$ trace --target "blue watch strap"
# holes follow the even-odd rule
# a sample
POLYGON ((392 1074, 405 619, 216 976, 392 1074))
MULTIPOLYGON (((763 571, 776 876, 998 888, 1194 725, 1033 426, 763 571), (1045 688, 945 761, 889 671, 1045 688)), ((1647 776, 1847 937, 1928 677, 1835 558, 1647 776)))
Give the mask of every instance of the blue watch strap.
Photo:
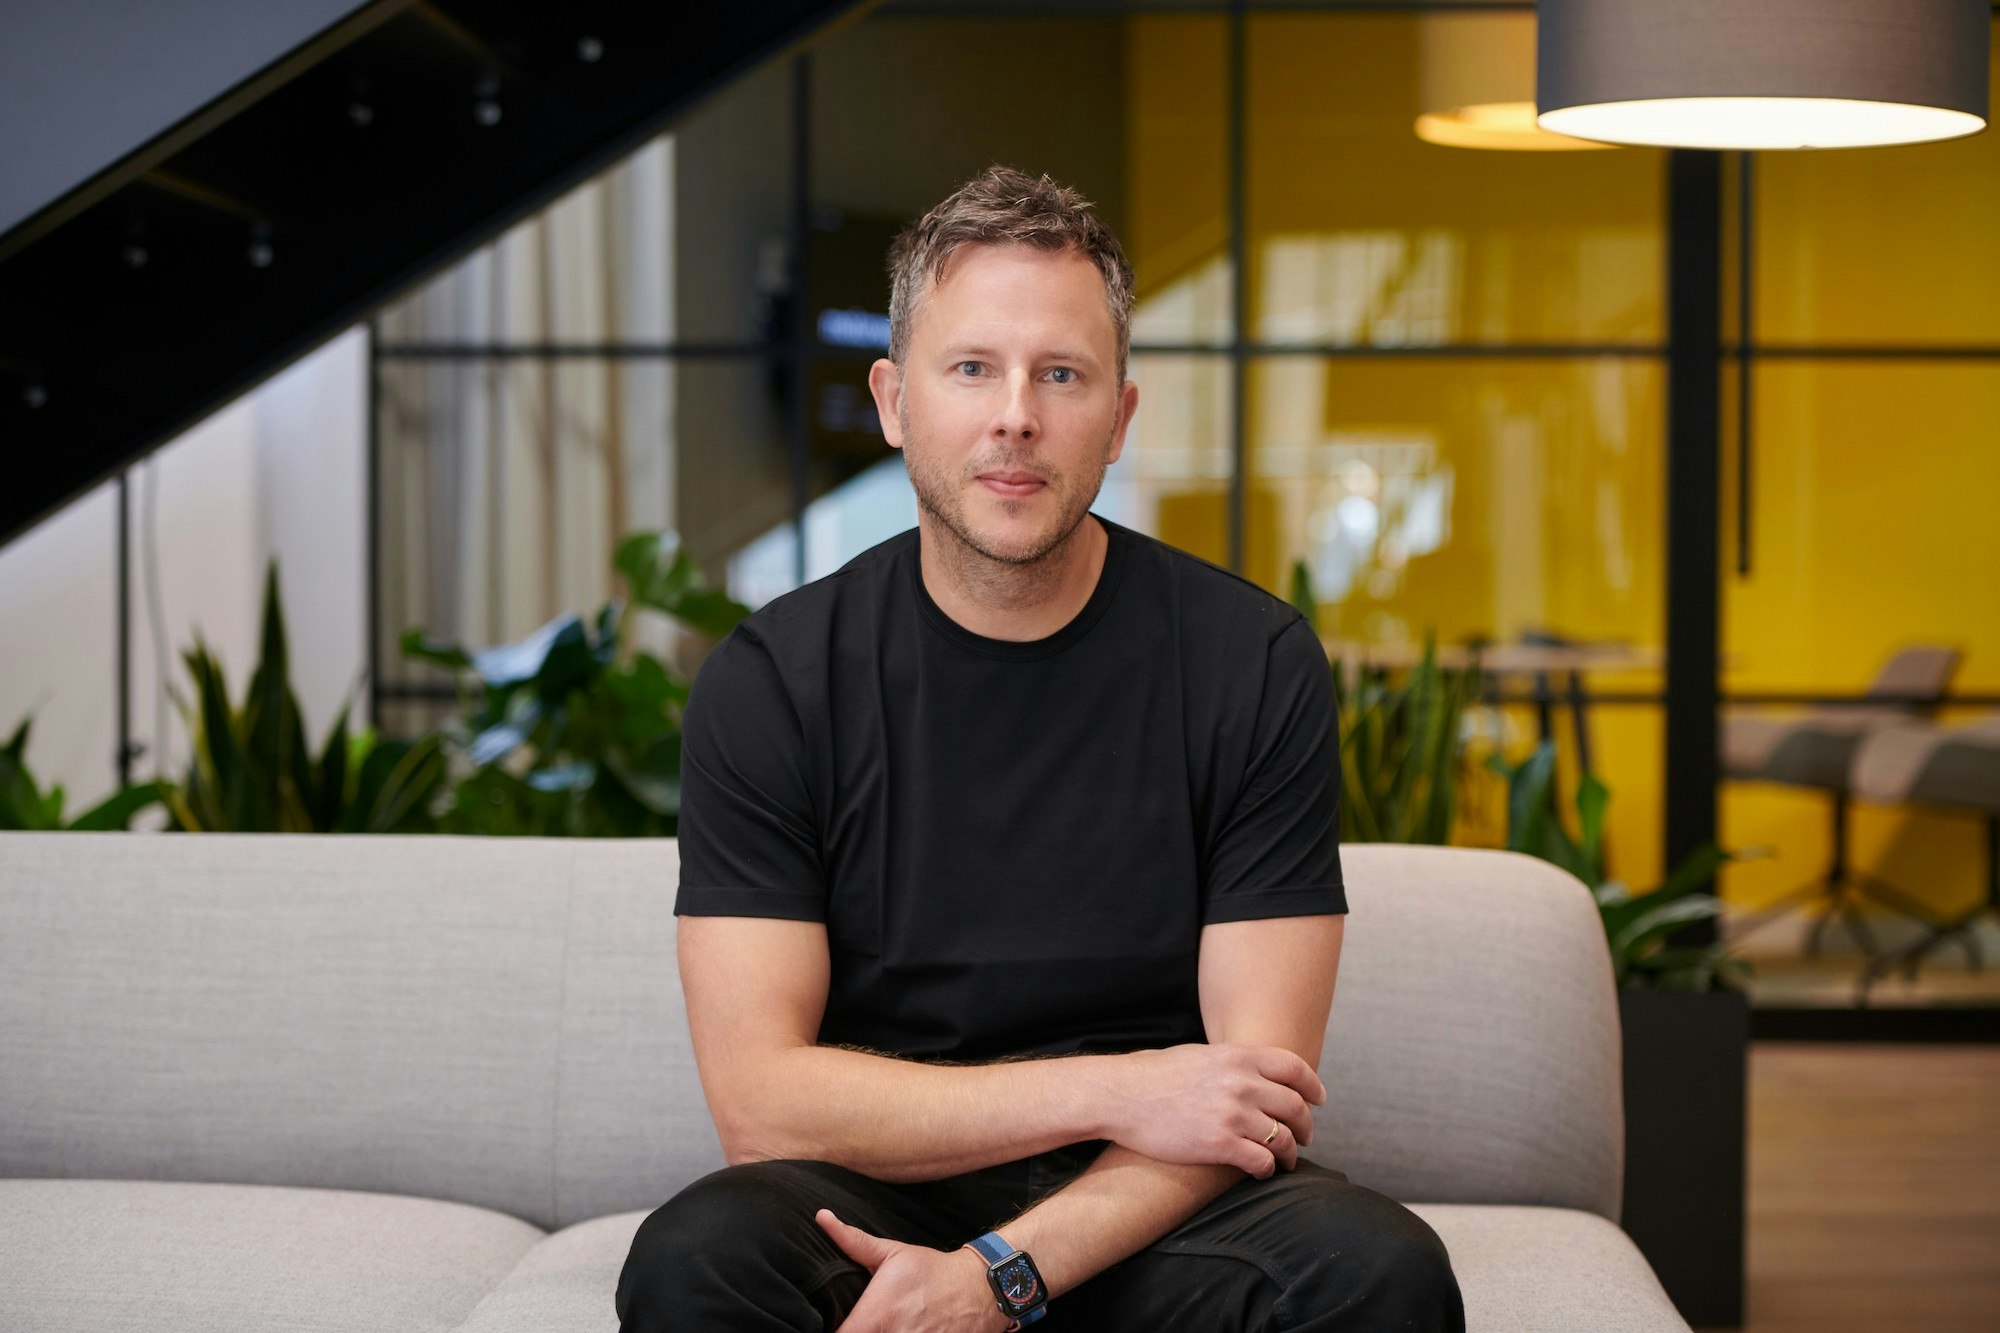
POLYGON ((996 1232, 989 1232, 974 1239, 969 1243, 986 1261, 989 1266, 999 1262, 1014 1252, 1014 1248, 1010 1245, 996 1232))

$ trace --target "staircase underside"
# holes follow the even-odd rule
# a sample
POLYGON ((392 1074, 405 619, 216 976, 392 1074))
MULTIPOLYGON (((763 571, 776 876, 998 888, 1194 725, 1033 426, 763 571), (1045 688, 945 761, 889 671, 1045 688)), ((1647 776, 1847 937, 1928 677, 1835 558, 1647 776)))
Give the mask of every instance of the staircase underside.
POLYGON ((406 286, 485 241, 630 150, 740 73, 793 47, 859 6, 852 0, 767 0, 732 6, 531 0, 389 0, 369 5, 0 238, 0 546, 340 330, 406 286))

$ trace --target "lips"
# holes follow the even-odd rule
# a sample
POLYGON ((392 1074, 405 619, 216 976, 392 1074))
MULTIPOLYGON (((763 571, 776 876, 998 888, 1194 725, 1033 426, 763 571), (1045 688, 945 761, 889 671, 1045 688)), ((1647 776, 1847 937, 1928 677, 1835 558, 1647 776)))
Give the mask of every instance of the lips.
POLYGON ((989 489, 1002 496, 1017 497, 1030 495, 1043 488, 1047 483, 1033 474, 1021 472, 997 472, 979 475, 978 480, 989 489))

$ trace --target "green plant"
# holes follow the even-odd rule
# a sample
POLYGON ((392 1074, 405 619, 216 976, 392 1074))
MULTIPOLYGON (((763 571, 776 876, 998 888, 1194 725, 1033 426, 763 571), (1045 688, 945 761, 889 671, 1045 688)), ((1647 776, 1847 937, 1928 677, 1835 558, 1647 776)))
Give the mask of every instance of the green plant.
POLYGON ((1581 774, 1574 798, 1579 831, 1573 837, 1557 810, 1554 742, 1544 740, 1522 763, 1510 766, 1500 754, 1488 756, 1488 766, 1508 781, 1507 848, 1549 861, 1571 872, 1591 888, 1604 924, 1617 985, 1639 988, 1704 992, 1723 985, 1738 989, 1755 971, 1750 961, 1729 956, 1725 943, 1668 947, 1668 937, 1688 923, 1720 916, 1722 905, 1714 895, 1700 892, 1725 862, 1743 857, 1707 843, 1686 857, 1657 889, 1638 895, 1603 874, 1603 833, 1610 791, 1593 773, 1581 774))
POLYGON ((1360 668, 1349 685, 1344 661, 1333 661, 1334 689, 1342 736, 1342 835, 1345 840, 1442 844, 1449 841, 1466 768, 1463 722, 1466 705, 1478 695, 1477 668, 1449 669, 1437 663, 1434 638, 1427 636, 1422 657, 1411 669, 1392 678, 1386 672, 1360 668))
POLYGON ((162 784, 153 781, 129 785, 70 822, 63 822, 64 787, 59 783, 43 794, 27 767, 25 752, 33 717, 23 719, 11 739, 0 750, 0 829, 96 831, 128 829, 133 815, 162 798, 162 784))
POLYGON ((182 654, 196 687, 192 703, 173 691, 190 736, 191 756, 184 782, 164 784, 171 829, 181 831, 382 833, 428 831, 433 827, 429 807, 447 774, 439 739, 431 735, 413 742, 380 739, 371 728, 349 736, 350 694, 317 758, 309 751, 297 702, 288 680, 289 664, 275 559, 267 568, 260 655, 240 710, 231 706, 222 666, 197 634, 194 648, 182 654))
POLYGON ((557 617, 520 642, 472 652, 410 630, 401 639, 404 653, 452 671, 464 712, 443 733, 469 767, 454 787, 440 824, 445 832, 550 836, 671 836, 676 832, 680 800, 680 723, 689 688, 684 677, 647 652, 628 651, 633 609, 656 611, 710 638, 722 638, 749 610, 706 584, 672 533, 636 533, 621 541, 613 559, 630 596, 607 603, 588 623, 573 613, 557 617))
MULTIPOLYGON (((1352 670, 1339 657, 1330 663, 1342 744, 1341 837, 1346 842, 1448 843, 1456 812, 1458 791, 1467 773, 1463 725, 1465 709, 1479 695, 1479 668, 1444 668, 1437 661, 1433 636, 1427 636, 1423 657, 1412 669, 1392 680, 1387 673, 1362 666, 1352 670)), ((1307 564, 1298 560, 1293 564, 1290 599, 1317 632, 1317 602, 1307 564)))

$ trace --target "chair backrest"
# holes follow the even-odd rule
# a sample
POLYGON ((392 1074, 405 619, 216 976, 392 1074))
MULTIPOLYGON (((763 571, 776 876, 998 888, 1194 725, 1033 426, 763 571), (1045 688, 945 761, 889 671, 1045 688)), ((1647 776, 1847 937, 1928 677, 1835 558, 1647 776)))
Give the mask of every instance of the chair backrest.
POLYGON ((1940 807, 2000 816, 2000 711, 1952 727, 1910 722, 1871 731, 1855 753, 1851 786, 1857 795, 1877 803, 1940 807))
MULTIPOLYGON (((422 1195, 493 1207, 548 1227, 658 1204, 723 1161, 694 1065, 675 968, 677 852, 672 840, 0 832, 0 1177, 170 1179, 317 1186, 422 1195)), ((1405 1201, 1544 1203, 1618 1216, 1622 1153, 1618 1011, 1597 911, 1579 882, 1539 860, 1465 849, 1358 846, 1343 849, 1351 912, 1322 1069, 1330 1093, 1310 1156, 1405 1201)))
POLYGON ((1927 702, 1942 698, 1948 691, 1962 656, 1958 648, 1945 645, 1916 645, 1899 650, 1882 667, 1864 693, 1869 699, 1927 702))

